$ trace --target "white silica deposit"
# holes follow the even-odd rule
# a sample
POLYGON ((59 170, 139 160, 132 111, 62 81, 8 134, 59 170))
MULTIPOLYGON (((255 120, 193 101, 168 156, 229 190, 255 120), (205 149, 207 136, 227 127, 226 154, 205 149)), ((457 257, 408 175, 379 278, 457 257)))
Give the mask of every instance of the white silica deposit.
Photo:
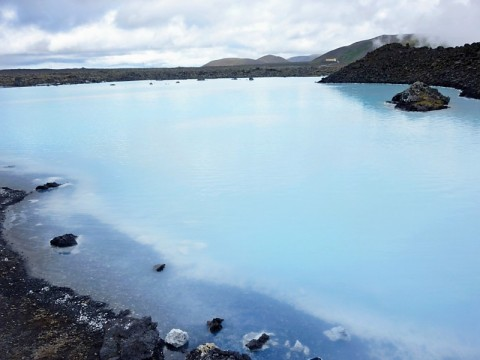
POLYGON ((165 339, 165 342, 170 345, 175 346, 173 347, 178 348, 184 345, 188 342, 189 338, 188 333, 182 330, 178 329, 173 329, 168 332, 168 333, 165 339))

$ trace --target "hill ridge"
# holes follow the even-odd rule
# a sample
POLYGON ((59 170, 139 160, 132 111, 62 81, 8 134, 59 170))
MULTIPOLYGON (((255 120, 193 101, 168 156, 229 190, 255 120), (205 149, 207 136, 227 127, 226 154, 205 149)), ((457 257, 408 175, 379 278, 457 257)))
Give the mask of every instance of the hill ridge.
POLYGON ((257 65, 274 64, 291 63, 286 59, 279 56, 268 54, 270 55, 265 55, 257 59, 245 58, 238 58, 234 57, 217 59, 218 60, 213 60, 202 66, 202 67, 217 66, 227 66, 250 65, 257 65))

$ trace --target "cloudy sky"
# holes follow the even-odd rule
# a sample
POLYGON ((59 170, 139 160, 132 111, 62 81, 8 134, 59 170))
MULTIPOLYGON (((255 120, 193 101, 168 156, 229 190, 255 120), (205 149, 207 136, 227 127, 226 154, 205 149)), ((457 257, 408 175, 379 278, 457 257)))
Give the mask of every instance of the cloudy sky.
POLYGON ((0 0, 0 68, 77 67, 164 66, 200 66, 211 60, 226 57, 243 57, 256 58, 270 53, 286 57, 298 55, 321 54, 334 48, 383 34, 417 33, 426 35, 439 42, 455 45, 480 41, 480 0, 256 0, 9 0, 0 0))

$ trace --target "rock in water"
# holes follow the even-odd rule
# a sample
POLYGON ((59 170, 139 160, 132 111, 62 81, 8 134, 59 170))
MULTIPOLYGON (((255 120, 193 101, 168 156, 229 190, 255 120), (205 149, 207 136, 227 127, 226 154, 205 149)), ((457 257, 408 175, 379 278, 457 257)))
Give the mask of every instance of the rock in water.
POLYGON ((248 342, 245 346, 250 350, 252 351, 261 349, 265 343, 269 340, 270 337, 265 333, 264 333, 257 339, 253 339, 248 342))
POLYGON ((36 187, 36 190, 40 192, 46 191, 52 188, 55 188, 60 186, 62 184, 59 184, 55 182, 47 182, 46 184, 40 185, 36 187))
POLYGON ((218 332, 223 328, 222 323, 224 320, 225 319, 217 318, 213 318, 211 321, 207 321, 207 325, 209 328, 210 332, 214 334, 218 332))
POLYGON ((391 102, 397 105, 394 107, 397 108, 408 111, 419 111, 423 112, 427 111, 444 109, 447 108, 450 98, 441 94, 437 89, 433 89, 422 82, 417 81, 407 89, 393 96, 391 102))
POLYGON ((215 344, 211 343, 207 343, 199 346, 195 349, 188 353, 185 360, 252 360, 248 355, 239 353, 234 351, 225 351, 218 348, 215 344))
POLYGON ((171 329, 165 338, 165 342, 170 345, 176 348, 182 347, 184 345, 188 342, 189 338, 188 333, 179 329, 171 329))
POLYGON ((65 235, 58 236, 49 241, 52 246, 61 247, 67 247, 77 245, 77 243, 76 239, 78 236, 71 234, 63 234, 65 235))
POLYGON ((158 272, 160 272, 164 270, 166 265, 167 264, 156 264, 158 265, 154 265, 154 270, 158 272))
POLYGON ((140 360, 156 358, 160 357, 161 351, 159 340, 159 335, 156 322, 152 322, 151 317, 146 317, 139 319, 128 317, 124 317, 112 321, 105 326, 105 333, 102 347, 100 351, 100 360, 107 360, 113 359, 122 360, 140 360))

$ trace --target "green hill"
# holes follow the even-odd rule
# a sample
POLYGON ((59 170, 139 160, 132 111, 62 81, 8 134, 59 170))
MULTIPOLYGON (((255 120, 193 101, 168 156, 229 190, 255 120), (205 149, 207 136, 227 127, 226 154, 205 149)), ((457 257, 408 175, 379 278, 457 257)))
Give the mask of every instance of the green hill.
POLYGON ((355 61, 364 57, 367 53, 387 44, 394 43, 409 44, 412 46, 417 46, 426 44, 426 41, 413 34, 407 34, 403 35, 382 35, 371 39, 359 41, 347 46, 344 46, 330 51, 318 57, 312 61, 313 64, 322 65, 334 64, 347 65, 355 61))

